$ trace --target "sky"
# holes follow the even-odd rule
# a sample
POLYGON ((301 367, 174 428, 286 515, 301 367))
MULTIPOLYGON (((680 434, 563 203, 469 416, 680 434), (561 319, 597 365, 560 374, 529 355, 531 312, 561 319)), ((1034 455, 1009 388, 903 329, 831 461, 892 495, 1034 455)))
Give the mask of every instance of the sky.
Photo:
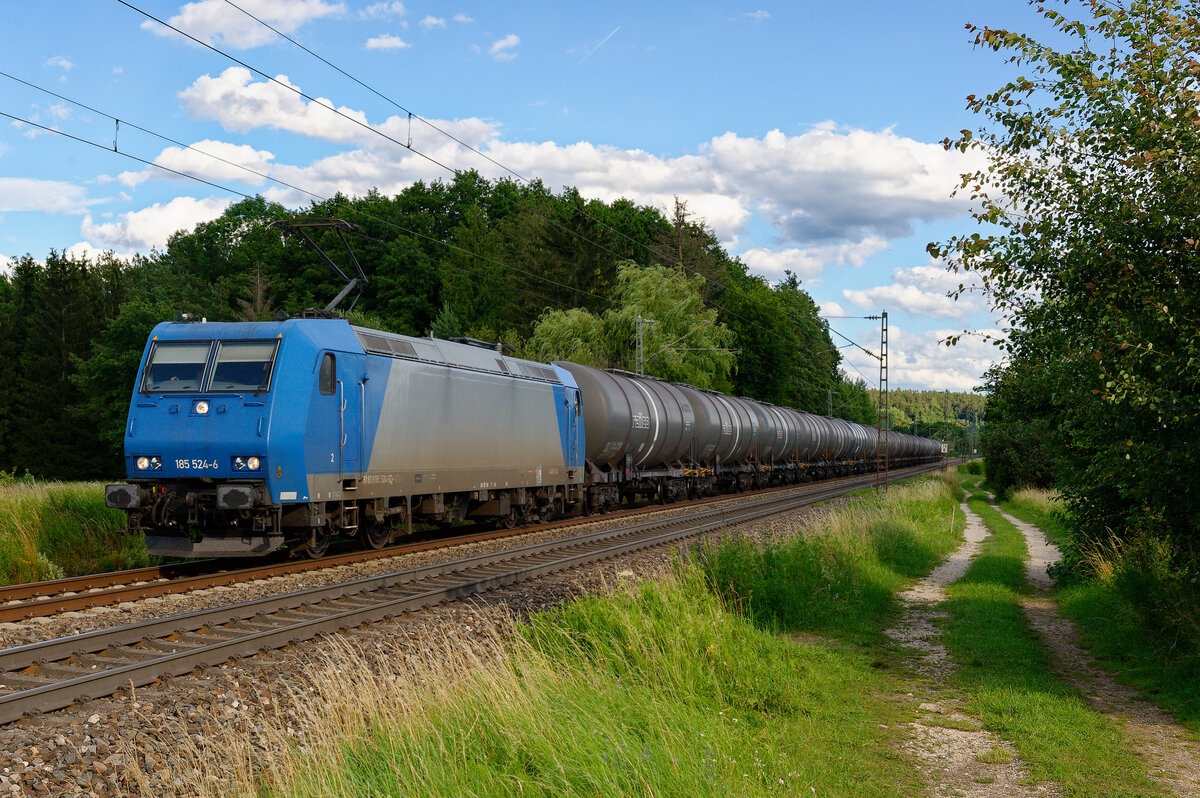
POLYGON ((996 332, 1002 324, 977 292, 954 301, 945 294, 963 281, 927 255, 926 243, 977 230, 965 198, 951 196, 961 173, 981 164, 977 155, 945 151, 940 141, 980 122, 965 109, 965 96, 992 91, 1016 75, 997 52, 974 49, 965 23, 1037 31, 1041 20, 1024 0, 869 0, 765 2, 379 2, 369 0, 201 0, 59 0, 9 5, 0 71, 0 102, 0 123, 0 268, 23 254, 43 259, 51 250, 128 255, 163 247, 171 233, 217 216, 242 193, 299 208, 333 194, 396 193, 417 180, 452 179, 454 170, 476 169, 487 177, 520 176, 608 201, 621 197, 670 211, 677 196, 754 272, 774 282, 793 271, 829 317, 849 375, 876 387, 880 364, 849 341, 878 353, 879 322, 856 317, 889 311, 889 387, 971 391, 997 354, 983 335, 968 335, 952 348, 940 342, 961 331, 996 332), (244 9, 343 71, 344 75, 246 15, 244 9), (202 47, 153 20, 151 15, 226 53, 202 47), (140 127, 194 148, 190 150, 140 131, 140 127))

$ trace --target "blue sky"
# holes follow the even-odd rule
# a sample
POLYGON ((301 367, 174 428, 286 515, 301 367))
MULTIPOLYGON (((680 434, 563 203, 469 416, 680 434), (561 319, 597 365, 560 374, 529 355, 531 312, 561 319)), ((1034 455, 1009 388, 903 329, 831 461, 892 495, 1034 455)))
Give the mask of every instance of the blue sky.
MULTIPOLYGON (((951 350, 937 343, 950 332, 998 326, 979 298, 953 303, 943 293, 960 282, 929 261, 924 244, 972 228, 964 200, 950 198, 958 174, 972 163, 937 143, 978 122, 964 109, 966 95, 987 92, 1014 75, 995 52, 972 50, 965 23, 1036 30, 1040 20, 1025 2, 873 1, 760 3, 433 3, 356 0, 234 0, 241 6, 413 112, 437 124, 521 175, 609 200, 621 196, 665 208, 679 195, 754 272, 775 280, 790 268, 830 315, 890 314, 891 386, 963 390, 978 384, 995 348, 971 337, 951 350)), ((395 192, 417 179, 450 178, 450 173, 158 25, 117 0, 58 0, 9 8, 0 70, 93 107, 89 111, 0 76, 0 111, 100 144, 210 181, 297 207, 307 196, 135 131, 131 122, 317 194, 395 192), (125 120, 118 133, 106 114, 125 120)), ((171 232, 218 215, 235 195, 169 175, 118 155, 5 119, 0 124, 0 258, 57 250, 143 252, 163 245, 171 232)), ((408 115, 276 36, 223 0, 128 2, 402 141, 409 137, 408 115)), ((446 165, 499 177, 502 171, 428 127, 412 124, 413 145, 446 165)), ((833 327, 874 350, 879 345, 876 322, 834 318, 833 327)), ((859 350, 847 349, 848 372, 874 383, 878 365, 859 350)))

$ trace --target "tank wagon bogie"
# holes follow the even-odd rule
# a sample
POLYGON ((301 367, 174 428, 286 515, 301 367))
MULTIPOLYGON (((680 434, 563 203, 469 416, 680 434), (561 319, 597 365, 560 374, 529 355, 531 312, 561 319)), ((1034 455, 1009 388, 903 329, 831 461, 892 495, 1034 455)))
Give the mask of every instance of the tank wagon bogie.
MULTIPOLYGON (((477 342, 462 343, 409 337, 350 326, 345 320, 305 318, 268 323, 164 323, 155 328, 143 356, 129 409, 125 440, 127 482, 106 486, 107 505, 127 511, 130 530, 144 530, 151 553, 178 556, 255 556, 286 547, 319 557, 334 537, 357 539, 363 546, 379 548, 420 522, 445 525, 471 518, 496 519, 508 526, 553 517, 577 505, 585 511, 605 511, 631 498, 676 499, 873 470, 879 442, 876 429, 657 379, 563 362, 548 365, 510 357, 477 342)), ((941 459, 939 443, 889 432, 885 441, 893 466, 941 459)))

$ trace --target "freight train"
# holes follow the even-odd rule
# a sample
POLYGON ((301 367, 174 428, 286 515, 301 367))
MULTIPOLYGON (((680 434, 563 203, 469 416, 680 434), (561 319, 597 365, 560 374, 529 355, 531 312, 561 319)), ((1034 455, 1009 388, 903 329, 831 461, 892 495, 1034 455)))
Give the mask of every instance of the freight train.
POLYGON ((417 338, 360 328, 333 317, 248 323, 166 322, 153 329, 138 370, 125 431, 126 482, 106 485, 106 505, 126 511, 129 530, 143 532, 151 554, 181 557, 252 557, 283 549, 319 558, 335 538, 352 538, 365 548, 381 548, 419 524, 448 524, 470 518, 495 519, 507 526, 558 516, 574 508, 600 513, 636 497, 669 500, 874 470, 882 441, 891 468, 937 461, 943 456, 940 442, 891 432, 880 442, 876 429, 658 379, 564 362, 545 364, 512 357, 480 342, 417 338))

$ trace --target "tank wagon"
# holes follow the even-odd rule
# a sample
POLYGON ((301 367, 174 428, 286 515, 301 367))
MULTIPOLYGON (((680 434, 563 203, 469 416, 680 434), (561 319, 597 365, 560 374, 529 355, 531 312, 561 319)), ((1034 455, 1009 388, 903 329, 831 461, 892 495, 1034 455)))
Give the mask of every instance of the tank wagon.
MULTIPOLYGON (((480 345, 398 335, 352 326, 344 320, 307 318, 257 323, 170 322, 156 326, 147 344, 134 387, 125 434, 126 481, 106 486, 106 505, 127 511, 129 529, 144 531, 150 553, 181 557, 265 555, 283 547, 318 558, 335 537, 355 538, 365 547, 380 548, 418 523, 450 523, 468 518, 493 518, 508 526, 548 518, 579 505, 585 512, 606 510, 631 497, 678 498, 873 470, 880 444, 876 429, 652 378, 561 362, 545 364, 514 358, 480 345)), ((885 441, 892 467, 941 460, 940 442, 891 432, 885 441)))

